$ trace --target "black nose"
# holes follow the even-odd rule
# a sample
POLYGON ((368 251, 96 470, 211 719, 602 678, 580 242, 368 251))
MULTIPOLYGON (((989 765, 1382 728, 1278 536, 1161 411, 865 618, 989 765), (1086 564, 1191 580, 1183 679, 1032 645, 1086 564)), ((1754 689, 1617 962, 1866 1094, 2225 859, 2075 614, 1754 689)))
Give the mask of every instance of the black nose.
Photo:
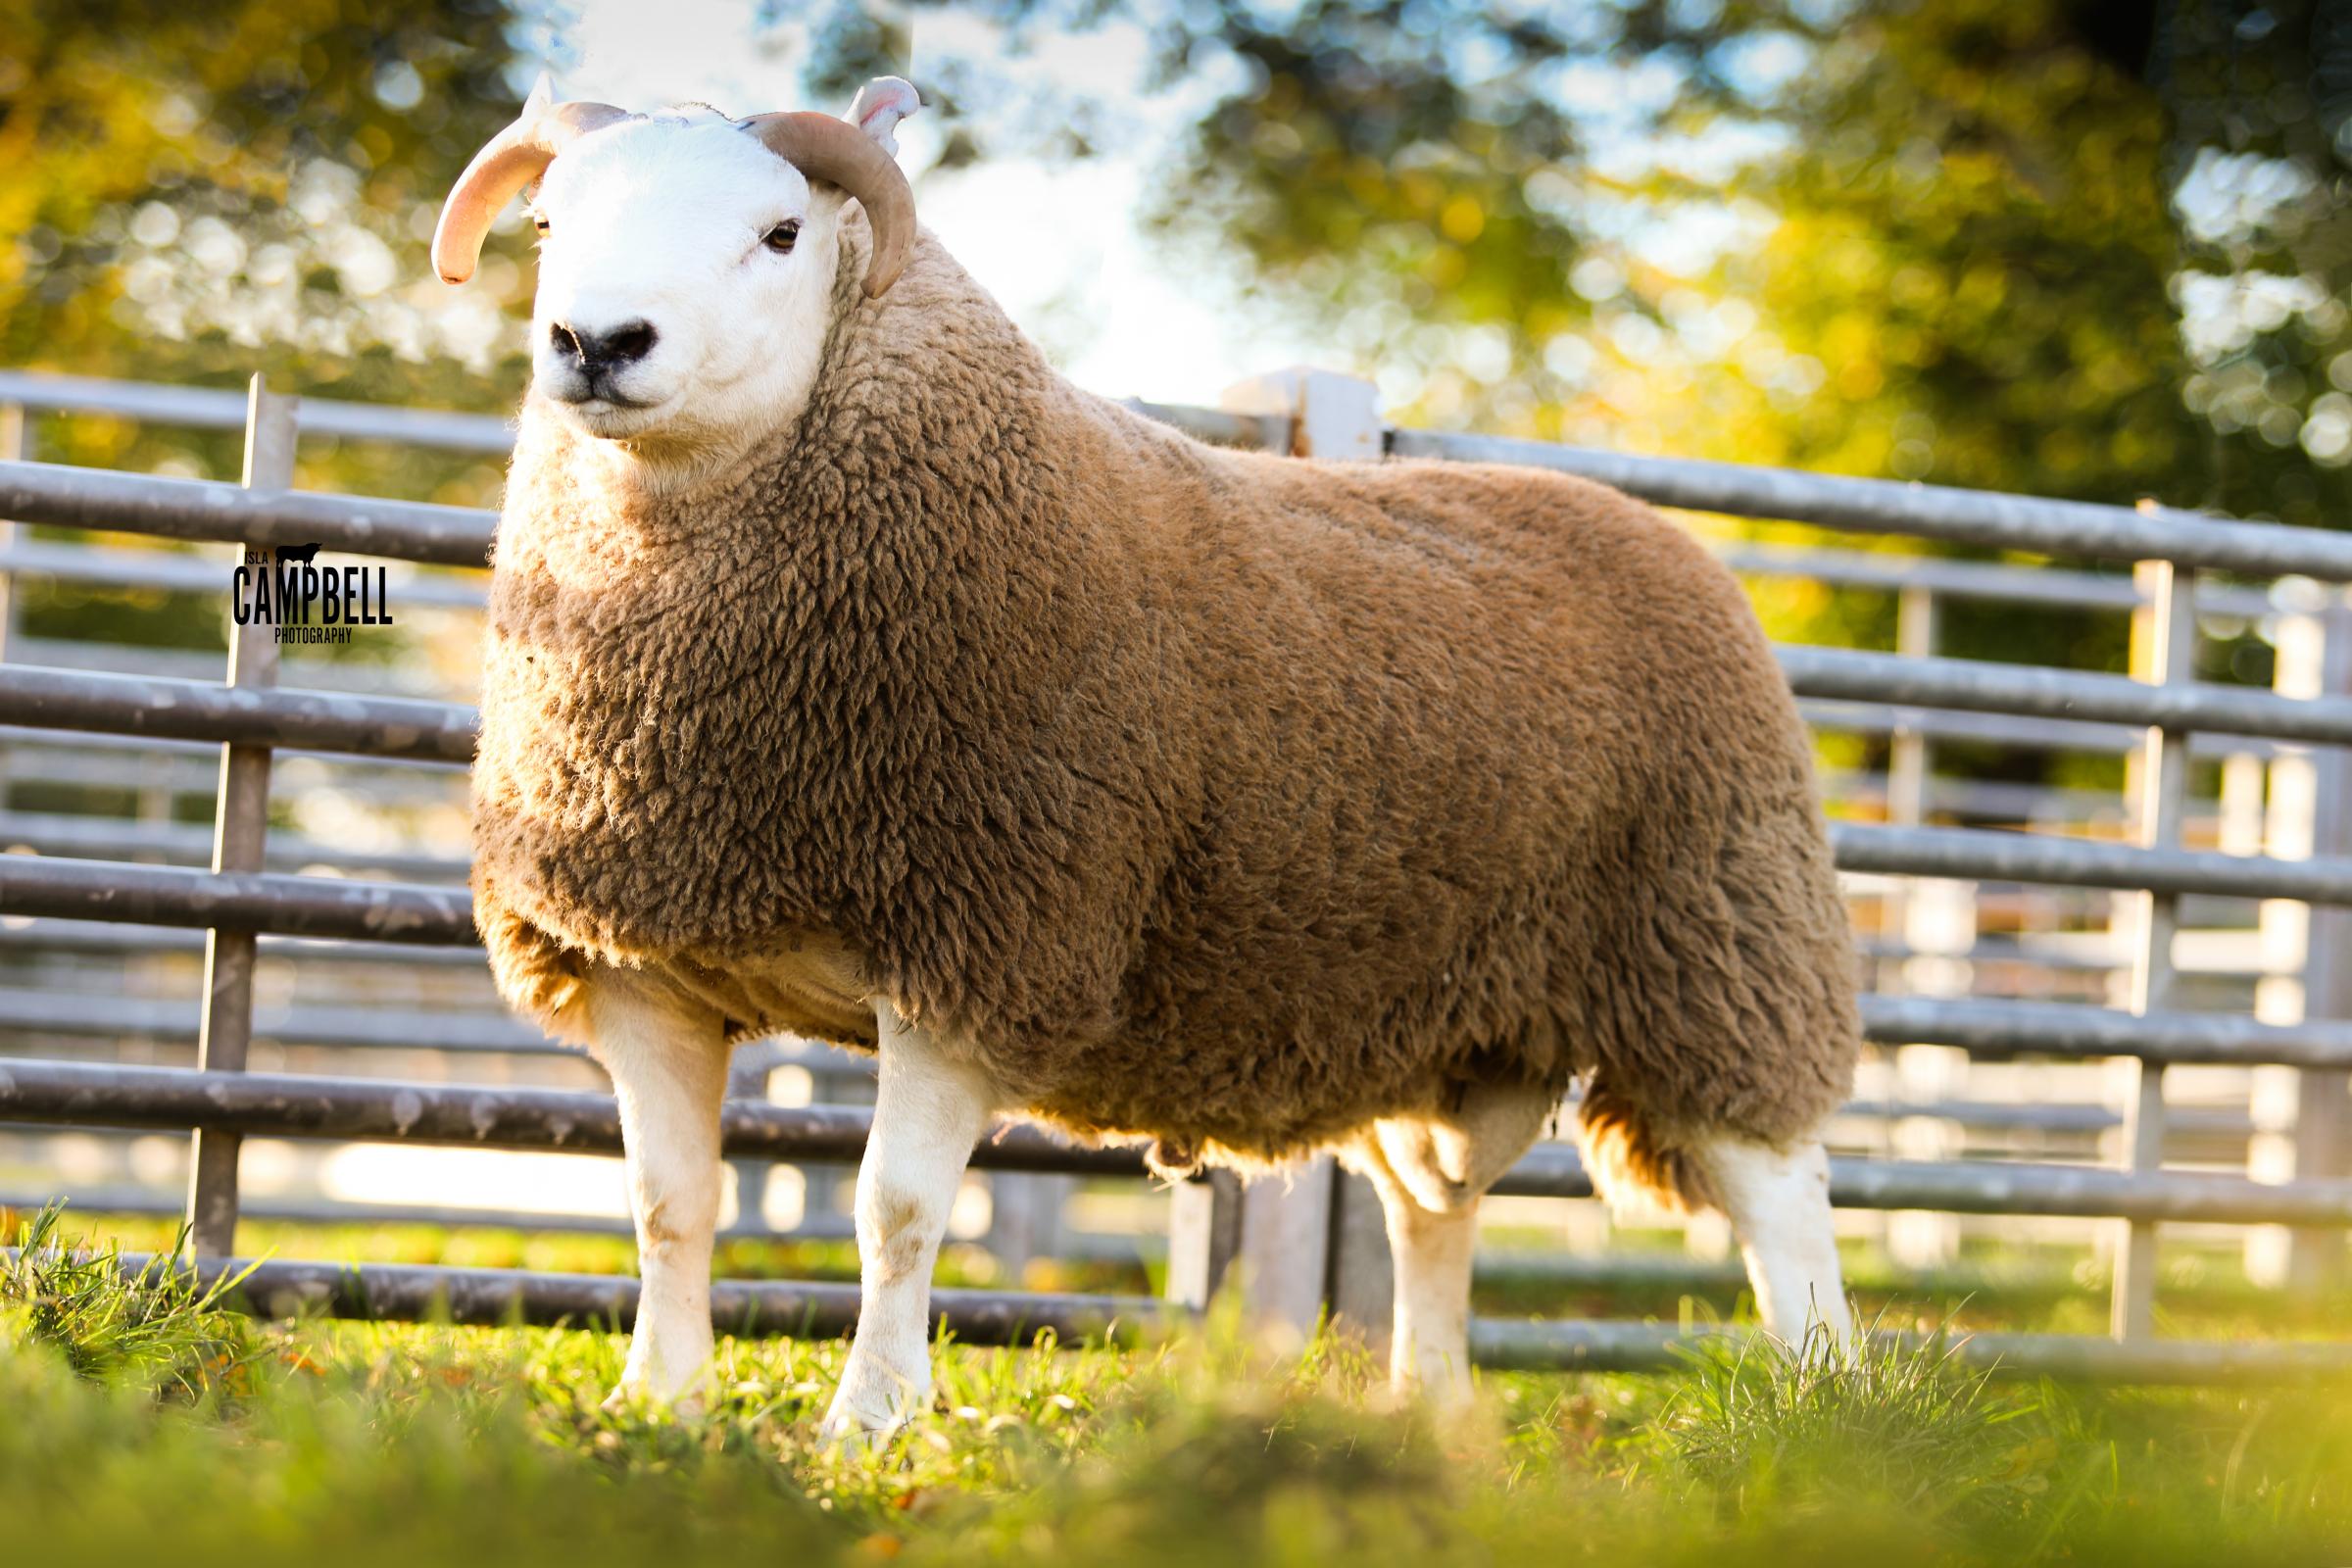
POLYGON ((562 323, 550 323, 550 341, 558 352, 573 359, 582 370, 590 373, 621 368, 643 359, 655 345, 658 335, 652 323, 638 318, 599 334, 562 323))

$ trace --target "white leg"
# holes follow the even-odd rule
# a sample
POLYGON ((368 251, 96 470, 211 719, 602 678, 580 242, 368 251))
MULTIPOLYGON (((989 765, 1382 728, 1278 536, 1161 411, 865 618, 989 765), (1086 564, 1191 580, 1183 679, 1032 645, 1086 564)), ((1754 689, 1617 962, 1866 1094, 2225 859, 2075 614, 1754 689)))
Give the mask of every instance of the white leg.
POLYGON ((953 1054, 922 1029, 906 1025, 886 1002, 879 1006, 879 1081, 874 1115, 857 1185, 856 1219, 861 1266, 861 1300, 856 1338, 821 1434, 828 1439, 889 1430, 918 1411, 930 1396, 928 1300, 934 1264, 970 1153, 999 1101, 993 1086, 976 1067, 953 1054))
POLYGON ((587 1003, 593 1054, 611 1074, 619 1105, 639 1251, 641 1294, 628 1358, 615 1398, 638 1395, 693 1409, 712 1354, 710 1286, 712 1242, 720 1200, 719 1118, 728 1059, 721 1019, 708 1009, 677 1000, 634 974, 606 970, 591 983, 587 1003))
POLYGON ((1396 1276, 1390 1364, 1392 1389, 1402 1394, 1419 1388, 1444 1404, 1462 1404, 1472 1392, 1468 1332, 1478 1202, 1486 1190, 1523 1154, 1556 1105, 1551 1096, 1520 1086, 1469 1085, 1460 1090, 1456 1105, 1443 1113, 1380 1120, 1352 1157, 1381 1194, 1396 1276))
POLYGON ((1471 1394, 1468 1334, 1472 1262, 1476 1232, 1477 1198, 1441 1212, 1424 1208, 1400 1188, 1382 1189, 1396 1277, 1390 1367, 1392 1389, 1400 1394, 1421 1390, 1443 1404, 1461 1404, 1471 1394))
POLYGON ((1818 1141, 1786 1150, 1728 1136, 1704 1146, 1700 1157, 1714 1181, 1739 1240, 1766 1330, 1787 1340, 1800 1342, 1811 1323, 1819 1321, 1841 1346, 1851 1340, 1851 1323, 1842 1285, 1829 1196, 1827 1152, 1818 1141))

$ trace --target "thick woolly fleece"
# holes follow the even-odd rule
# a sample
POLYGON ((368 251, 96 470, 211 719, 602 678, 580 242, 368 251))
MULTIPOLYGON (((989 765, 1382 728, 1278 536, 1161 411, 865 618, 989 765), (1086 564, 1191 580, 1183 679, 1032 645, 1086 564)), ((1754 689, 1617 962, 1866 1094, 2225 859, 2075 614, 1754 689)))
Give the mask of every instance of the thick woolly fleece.
POLYGON ((1067 385, 930 236, 884 299, 858 298, 862 226, 849 227, 828 355, 807 413, 726 476, 688 494, 613 494, 585 478, 574 433, 537 404, 526 406, 497 549, 475 795, 477 913, 507 997, 555 1027, 594 962, 646 966, 722 1007, 737 1038, 786 1030, 871 1047, 872 1019, 810 988, 760 981, 778 953, 826 954, 850 986, 965 1041, 1040 1116, 1087 1134, 1148 1135, 1226 1163, 1254 1164, 1340 1143, 1377 1117, 1441 1108, 1470 1080, 1561 1087, 1587 1072, 1586 1145, 1604 1182, 1707 1198, 1684 1151, 1719 1130, 1781 1143, 1809 1135, 1848 1090, 1857 1042, 1849 955, 1799 719, 1738 584, 1675 525, 1619 493, 1570 477, 1492 466, 1326 464, 1211 449, 1067 385))

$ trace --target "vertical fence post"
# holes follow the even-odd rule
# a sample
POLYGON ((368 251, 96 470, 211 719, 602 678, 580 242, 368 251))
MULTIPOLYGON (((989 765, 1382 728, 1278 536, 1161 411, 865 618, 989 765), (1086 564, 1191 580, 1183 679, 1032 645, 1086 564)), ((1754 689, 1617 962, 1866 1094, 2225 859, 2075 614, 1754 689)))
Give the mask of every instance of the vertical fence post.
MULTIPOLYGON (((207 929, 204 999, 198 1048, 198 1067, 218 1072, 245 1069, 252 1030, 257 939, 251 930, 207 929)), ((270 756, 268 748, 231 744, 222 749, 212 861, 214 872, 248 872, 262 869, 268 824, 270 756)), ((233 1254, 238 1209, 239 1134, 199 1129, 192 1135, 187 1213, 193 1250, 200 1257, 233 1254)), ((299 399, 271 393, 258 373, 250 385, 242 482, 249 488, 286 488, 292 479, 299 399)), ((278 660, 272 625, 238 625, 231 615, 226 682, 232 686, 274 686, 278 660)), ((276 551, 267 548, 251 552, 260 569, 269 569, 276 551)))
MULTIPOLYGON (((1927 821, 1931 764, 1928 736, 1914 724, 1898 724, 1890 738, 1887 776, 1886 820, 1895 827, 1920 827, 1927 821)), ((1931 589, 1916 586, 1900 589, 1897 606, 1896 654, 1908 658, 1933 658, 1939 642, 1940 606, 1931 589)), ((1880 989, 1895 993, 1908 989, 1910 883, 1897 878, 1884 897, 1882 932, 1906 949, 1883 967, 1880 989)))
MULTIPOLYGON (((1966 995, 1971 981, 1967 955, 1975 946, 1978 904, 1975 884, 1939 879, 1902 879, 1886 894, 1886 922, 1903 953, 1880 986, 1892 993, 1932 996, 1966 995)), ((1894 1048, 1891 1060, 1896 1096, 1908 1104, 1965 1100, 1970 1054, 1962 1048, 1908 1043, 1894 1048)), ((1887 779, 1887 820, 1897 827, 1921 827, 1928 820, 1932 766, 1928 736, 1915 725, 1901 725, 1891 738, 1887 779)), ((1961 1223, 1955 1215, 1909 1209, 1881 1216, 1889 1252, 1903 1266, 1923 1269, 1947 1265, 1958 1255, 1961 1223)), ((1898 595, 1896 652, 1906 658, 1935 658, 1941 640, 1941 605, 1932 590, 1913 585, 1898 595)), ((1962 1153, 1962 1134, 1956 1122, 1905 1116, 1890 1127, 1893 1152, 1900 1157, 1946 1160, 1962 1153)))
MULTIPOLYGON (((2331 956, 2345 949, 2345 927, 2332 909, 2285 898, 2265 898, 2259 919, 2264 967, 2253 991, 2253 1014, 2269 1023, 2345 1016, 2345 979, 2331 956)), ((2262 1064, 2250 1070, 2253 1136, 2246 1146, 2246 1174, 2263 1183, 2341 1172, 2330 1160, 2328 1114, 2345 1093, 2342 1074, 2262 1064)), ((2263 853, 2278 860, 2301 860, 2345 850, 2345 755, 2332 748, 2282 748, 2270 761, 2270 796, 2263 812, 2263 853)), ((2339 592, 2330 592, 2326 604, 2307 604, 2276 621, 2277 666, 2270 682, 2278 695, 2305 699, 2345 690, 2352 641, 2344 632, 2339 592)), ((2246 1278, 2261 1286, 2320 1286, 2328 1250, 2342 1256, 2342 1237, 2320 1237, 2279 1225, 2257 1225, 2246 1232, 2246 1278)))
MULTIPOLYGON (((766 1213, 773 1162, 765 1158, 742 1157, 728 1161, 734 1174, 735 1215, 728 1236, 764 1237, 773 1234, 766 1213)), ((773 1042, 761 1041, 737 1049, 730 1062, 725 1100, 760 1104, 770 1102, 770 1082, 777 1065, 777 1049, 773 1042)))
MULTIPOLYGON (((23 461, 31 457, 31 436, 27 410, 19 403, 0 403, 0 460, 23 461)), ((10 574, 0 570, 0 661, 7 660, 19 610, 10 574)), ((0 519, 0 551, 15 543, 18 527, 14 521, 0 519)))
MULTIPOLYGON (((2295 1078, 2292 1175, 2302 1180, 2352 1175, 2352 1075, 2340 1069, 2300 1069, 2295 1078)), ((2303 973, 2303 1015, 2307 1018, 2352 1018, 2352 911, 2317 904, 2308 908, 2303 973)), ((2352 854, 2352 760, 2340 747, 2318 749, 2308 763, 2312 770, 2311 853, 2317 857, 2352 854)), ((2352 1260, 2341 1229, 2298 1228, 2289 1232, 2286 1284, 2297 1291, 2323 1291, 2342 1286, 2352 1260)), ((2322 638, 2317 695, 2352 695, 2352 610, 2343 588, 2331 588, 2320 621, 2322 638)))
MULTIPOLYGON (((0 460, 19 461, 31 457, 31 435, 27 410, 20 403, 0 403, 0 460)), ((8 661, 20 608, 11 573, 0 569, 0 663, 8 661)), ((7 809, 9 802, 9 759, 6 750, 0 750, 0 812, 7 809)), ((10 547, 17 537, 18 523, 0 518, 0 551, 10 547)))
POLYGON ((1205 1309, 1222 1287, 1240 1248, 1243 1194, 1239 1178, 1229 1171, 1211 1170, 1176 1185, 1170 1196, 1170 1224, 1165 1295, 1170 1302, 1198 1311, 1205 1309))
POLYGON ((989 1173, 990 1224, 984 1243, 1009 1282, 1018 1287, 1031 1262, 1057 1257, 1064 1246, 1063 1212, 1078 1186, 1075 1178, 1061 1174, 996 1171, 989 1173))
MULTIPOLYGON (((2133 617, 2132 661, 2137 678, 2159 685, 2193 680, 2195 648, 2194 572, 2160 561, 2140 563, 2134 576, 2146 604, 2133 617)), ((2180 848, 2186 790, 2188 736, 2185 730, 2157 725, 2148 731, 2138 770, 2135 815, 2138 842, 2144 847, 2167 850, 2180 848)), ((2111 1331, 2118 1339, 2139 1339, 2152 1335, 2158 1232, 2154 1221, 2126 1221, 2116 1258, 2111 1316, 2111 1331)), ((2167 1006, 2174 980, 2173 945, 2178 926, 2179 901, 2175 894, 2139 894, 2140 917, 2132 973, 2132 1010, 2139 1015, 2167 1006)), ((2125 1161, 2132 1172, 2161 1169, 2165 1132, 2164 1070, 2161 1064, 2133 1061, 2124 1126, 2125 1161)))

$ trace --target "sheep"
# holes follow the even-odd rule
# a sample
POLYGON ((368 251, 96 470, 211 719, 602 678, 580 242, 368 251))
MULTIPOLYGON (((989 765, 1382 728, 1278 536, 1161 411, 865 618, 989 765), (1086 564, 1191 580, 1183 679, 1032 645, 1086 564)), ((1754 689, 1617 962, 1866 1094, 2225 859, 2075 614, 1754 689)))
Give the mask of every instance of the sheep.
POLYGON ((1858 1041, 1849 937, 1825 841, 1806 733, 1740 587, 1681 528, 1617 491, 1563 475, 1497 466, 1320 462, 1209 448, 1067 383, 915 219, 892 132, 919 99, 888 77, 860 90, 848 118, 555 105, 545 84, 458 182, 433 244, 445 279, 469 275, 492 215, 526 183, 542 247, 527 393, 496 545, 473 795, 476 912, 503 996, 609 1069, 622 1113, 644 1292, 618 1397, 693 1400, 710 1376, 709 1260, 719 1197, 718 1112, 731 1044, 785 1031, 876 1053, 879 1090, 856 1197, 862 1305, 826 1434, 880 1433, 928 1404, 928 1281, 970 1149, 1000 1113, 1139 1145, 1169 1175, 1211 1164, 1254 1174, 1328 1150, 1378 1188, 1397 1267, 1391 1377, 1448 1397, 1467 1388, 1469 1268, 1478 1200, 1583 1081, 1578 1138, 1605 1196, 1725 1210, 1740 1235, 1767 1328, 1846 1334, 1820 1129, 1849 1088, 1858 1041))

